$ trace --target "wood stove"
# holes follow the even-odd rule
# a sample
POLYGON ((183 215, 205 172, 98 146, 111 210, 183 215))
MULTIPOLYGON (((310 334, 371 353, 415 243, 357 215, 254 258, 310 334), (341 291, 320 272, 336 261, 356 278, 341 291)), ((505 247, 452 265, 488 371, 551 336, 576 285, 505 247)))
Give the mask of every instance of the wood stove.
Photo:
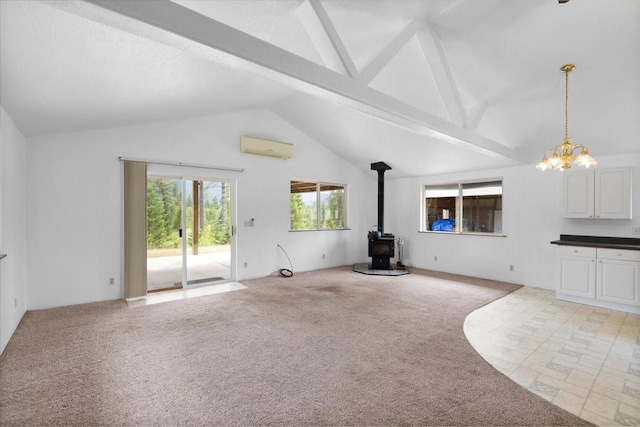
POLYGON ((378 219, 377 230, 368 232, 368 256, 372 258, 371 269, 384 270, 391 270, 392 268, 390 261, 395 255, 395 235, 388 233, 384 233, 384 172, 392 168, 383 162, 371 163, 371 169, 378 171, 378 219))
MULTIPOLYGON (((395 249, 396 239, 393 234, 384 232, 384 172, 392 168, 383 162, 371 163, 371 169, 378 172, 378 223, 375 229, 368 232, 368 256, 372 258, 372 263, 358 263, 354 265, 354 271, 359 273, 371 275, 400 276, 410 273, 399 260, 395 269, 392 265, 390 261, 395 255, 395 249)), ((403 241, 399 238, 399 255, 402 256, 403 241)))
POLYGON ((381 236, 376 239, 369 238, 368 254, 372 259, 372 269, 388 270, 392 268, 389 260, 395 256, 395 237, 392 235, 387 235, 385 236, 381 236))

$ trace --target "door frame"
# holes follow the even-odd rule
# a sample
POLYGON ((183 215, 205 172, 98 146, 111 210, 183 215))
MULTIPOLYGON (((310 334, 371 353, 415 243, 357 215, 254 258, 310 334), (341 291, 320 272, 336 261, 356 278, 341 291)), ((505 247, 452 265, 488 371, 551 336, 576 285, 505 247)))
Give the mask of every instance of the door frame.
MULTIPOLYGON (((150 177, 161 177, 181 180, 182 204, 184 208, 186 205, 186 180, 196 181, 223 182, 229 185, 229 194, 230 200, 229 209, 231 233, 230 240, 230 270, 229 272, 230 278, 224 282, 237 281, 237 178, 223 177, 224 173, 214 173, 222 171, 211 170, 211 174, 202 173, 203 171, 197 174, 187 173, 181 173, 182 167, 178 167, 169 165, 155 165, 149 162, 147 172, 147 179, 150 177)), ((182 283, 183 289, 187 289, 210 285, 210 283, 187 285, 187 268, 186 257, 187 253, 186 236, 186 214, 183 208, 182 213, 181 224, 183 229, 182 256, 183 261, 182 266, 182 283)))

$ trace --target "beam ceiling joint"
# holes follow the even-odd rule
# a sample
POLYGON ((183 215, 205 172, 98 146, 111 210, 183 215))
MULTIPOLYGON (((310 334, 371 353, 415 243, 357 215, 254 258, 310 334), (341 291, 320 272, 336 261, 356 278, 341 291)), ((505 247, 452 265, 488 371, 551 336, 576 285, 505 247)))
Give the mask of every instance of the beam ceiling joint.
POLYGON ((430 67, 437 87, 446 110, 452 122, 456 123, 466 128, 468 124, 468 118, 458 90, 457 84, 455 80, 439 35, 434 25, 428 23, 423 31, 419 32, 418 37, 425 57, 430 67))
POLYGON ((403 31, 396 36, 366 67, 361 73, 362 83, 369 84, 400 51, 416 34, 416 33, 427 25, 427 21, 422 19, 414 19, 405 27, 403 31))
POLYGON ((336 59, 336 55, 342 66, 351 78, 355 79, 359 79, 359 73, 351 57, 323 5, 319 0, 305 0, 298 8, 297 12, 321 56, 327 65, 335 64, 336 59), (330 42, 333 52, 328 51, 326 39, 330 42), (308 12, 310 8, 313 11, 315 16, 308 12), (322 31, 317 30, 320 26, 322 31))

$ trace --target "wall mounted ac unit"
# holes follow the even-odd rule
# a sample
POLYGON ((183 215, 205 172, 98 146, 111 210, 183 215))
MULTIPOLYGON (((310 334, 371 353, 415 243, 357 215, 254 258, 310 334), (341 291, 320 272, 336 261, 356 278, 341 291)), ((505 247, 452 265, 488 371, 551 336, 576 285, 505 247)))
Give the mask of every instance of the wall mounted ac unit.
POLYGON ((291 158, 293 154, 293 144, 286 143, 250 137, 243 134, 240 141, 240 148, 241 152, 287 159, 291 158))

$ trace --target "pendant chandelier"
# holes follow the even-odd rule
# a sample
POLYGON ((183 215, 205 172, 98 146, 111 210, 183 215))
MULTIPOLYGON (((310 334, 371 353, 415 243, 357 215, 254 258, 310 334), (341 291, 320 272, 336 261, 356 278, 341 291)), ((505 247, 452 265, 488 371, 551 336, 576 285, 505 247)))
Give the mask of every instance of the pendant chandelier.
POLYGON ((572 64, 566 64, 559 69, 565 73, 565 135, 561 144, 545 151, 541 161, 536 165, 536 169, 544 170, 548 169, 558 169, 562 170, 571 168, 571 163, 588 168, 590 166, 597 164, 596 160, 590 155, 586 147, 581 144, 571 144, 568 134, 568 92, 569 74, 576 66, 572 64))

